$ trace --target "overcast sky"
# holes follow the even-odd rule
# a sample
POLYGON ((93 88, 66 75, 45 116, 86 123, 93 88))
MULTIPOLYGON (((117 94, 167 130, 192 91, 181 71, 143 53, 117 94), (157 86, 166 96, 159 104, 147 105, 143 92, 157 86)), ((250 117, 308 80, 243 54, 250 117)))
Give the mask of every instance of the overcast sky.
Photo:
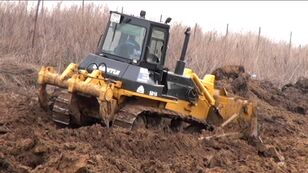
MULTIPOLYGON (((125 13, 139 15, 140 10, 145 10, 147 13, 146 17, 150 19, 159 21, 161 13, 164 19, 167 17, 171 17, 173 22, 181 22, 186 25, 193 26, 197 23, 202 27, 204 31, 212 31, 214 30, 221 33, 224 33, 226 29, 226 25, 229 24, 229 31, 234 32, 240 32, 244 33, 250 31, 257 33, 259 26, 262 28, 261 35, 266 36, 277 41, 282 40, 288 42, 291 30, 293 33, 292 42, 296 44, 308 44, 308 1, 279 1, 250 1, 246 2, 242 1, 86 1, 85 4, 93 2, 99 5, 107 5, 112 10, 121 11, 122 7, 123 7, 125 13)), ((78 4, 81 5, 81 1, 70 2, 66 1, 61 4, 66 5, 78 4)), ((45 1, 46 6, 51 6, 56 2, 45 1)))

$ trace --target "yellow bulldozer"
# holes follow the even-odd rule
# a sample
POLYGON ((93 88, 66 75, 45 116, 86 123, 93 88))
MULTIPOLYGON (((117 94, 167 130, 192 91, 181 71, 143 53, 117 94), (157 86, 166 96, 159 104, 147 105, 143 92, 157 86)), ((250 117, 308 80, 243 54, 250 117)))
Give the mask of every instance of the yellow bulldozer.
POLYGON ((139 16, 134 16, 112 11, 105 32, 101 37, 96 52, 88 55, 78 64, 72 63, 59 75, 54 68, 49 66, 42 67, 38 74, 38 82, 41 86, 39 92, 39 102, 42 108, 51 114, 52 120, 59 124, 79 126, 94 122, 99 122, 107 127, 121 127, 132 129, 143 127, 147 128, 161 124, 165 124, 173 130, 210 129, 225 125, 231 122, 248 122, 251 136, 257 136, 256 117, 252 102, 239 97, 230 97, 225 89, 215 89, 215 75, 206 75, 201 79, 190 69, 185 67, 185 56, 190 36, 190 27, 184 32, 185 36, 180 58, 177 62, 175 70, 171 71, 165 67, 166 56, 171 18, 167 18, 165 22, 156 22, 145 19, 145 11, 141 11, 139 16))

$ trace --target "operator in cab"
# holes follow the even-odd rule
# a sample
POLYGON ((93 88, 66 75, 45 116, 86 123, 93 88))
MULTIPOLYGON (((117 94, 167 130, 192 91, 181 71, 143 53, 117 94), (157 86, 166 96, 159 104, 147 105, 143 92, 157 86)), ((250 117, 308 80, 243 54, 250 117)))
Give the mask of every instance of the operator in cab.
POLYGON ((119 45, 119 46, 116 50, 116 54, 117 54, 123 57, 127 57, 131 59, 134 59, 134 57, 139 57, 141 52, 140 47, 140 46, 136 40, 135 41, 135 36, 131 35, 129 35, 127 40, 123 43, 119 45))

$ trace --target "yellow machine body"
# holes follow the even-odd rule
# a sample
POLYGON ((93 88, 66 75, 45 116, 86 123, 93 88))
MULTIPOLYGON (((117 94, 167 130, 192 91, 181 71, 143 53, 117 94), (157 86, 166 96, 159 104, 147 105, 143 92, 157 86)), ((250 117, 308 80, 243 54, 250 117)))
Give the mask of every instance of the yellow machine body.
POLYGON ((121 88, 123 82, 119 81, 111 81, 103 76, 102 72, 98 70, 94 70, 91 74, 84 70, 78 70, 78 65, 72 63, 66 68, 62 74, 58 74, 52 67, 42 67, 38 75, 38 83, 42 85, 42 86, 39 96, 40 101, 44 108, 47 99, 46 92, 46 85, 54 85, 66 89, 71 93, 76 93, 74 92, 90 95, 96 97, 101 105, 100 114, 104 120, 112 121, 113 115, 124 102, 125 98, 132 97, 141 98, 150 101, 155 101, 158 108, 173 111, 177 113, 183 118, 189 117, 197 120, 203 122, 207 120, 211 107, 215 107, 224 121, 228 119, 235 114, 239 114, 246 119, 249 120, 254 116, 252 103, 242 99, 228 96, 224 90, 218 90, 214 88, 215 76, 206 74, 202 80, 191 70, 186 68, 184 72, 184 76, 192 78, 199 90, 199 95, 197 101, 193 103, 183 100, 173 100, 139 93, 127 90, 121 88), (109 105, 108 110, 105 105, 109 105))

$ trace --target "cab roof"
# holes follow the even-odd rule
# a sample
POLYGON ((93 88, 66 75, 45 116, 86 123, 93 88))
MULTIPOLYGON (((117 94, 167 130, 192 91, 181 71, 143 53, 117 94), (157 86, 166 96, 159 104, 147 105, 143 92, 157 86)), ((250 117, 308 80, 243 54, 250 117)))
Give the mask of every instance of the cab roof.
POLYGON ((147 23, 151 24, 164 28, 168 28, 169 30, 170 26, 170 25, 163 23, 150 20, 147 19, 142 17, 138 17, 133 15, 130 15, 122 13, 115 11, 110 11, 110 14, 115 13, 120 15, 124 17, 124 18, 128 18, 128 19, 130 18, 135 20, 138 21, 138 20, 142 22, 141 23, 149 22, 147 23))

